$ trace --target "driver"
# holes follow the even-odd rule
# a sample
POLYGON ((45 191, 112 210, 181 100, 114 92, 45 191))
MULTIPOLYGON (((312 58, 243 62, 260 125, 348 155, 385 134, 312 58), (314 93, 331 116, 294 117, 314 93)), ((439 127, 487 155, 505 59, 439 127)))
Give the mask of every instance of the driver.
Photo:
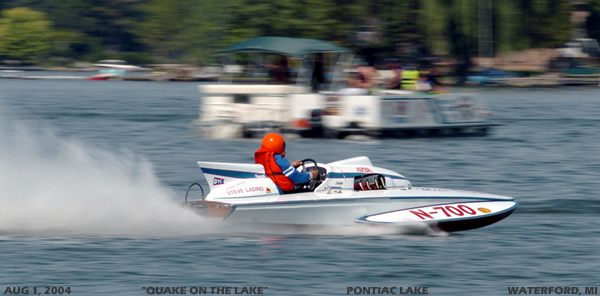
POLYGON ((255 153, 255 163, 263 165, 266 173, 282 191, 286 193, 294 190, 295 184, 301 184, 317 178, 318 174, 317 170, 312 170, 305 173, 294 169, 302 164, 302 162, 298 160, 291 162, 285 159, 285 151, 286 143, 282 136, 276 133, 272 133, 267 135, 263 138, 261 147, 255 153))

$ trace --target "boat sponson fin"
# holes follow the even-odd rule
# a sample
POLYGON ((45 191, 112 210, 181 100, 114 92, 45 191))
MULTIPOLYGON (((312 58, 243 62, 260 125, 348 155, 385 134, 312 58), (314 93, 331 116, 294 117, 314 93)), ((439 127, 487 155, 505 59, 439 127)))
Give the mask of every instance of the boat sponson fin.
POLYGON ((244 164, 236 163, 214 162, 208 162, 198 161, 198 164, 201 169, 213 169, 229 171, 234 171, 251 173, 258 174, 264 174, 265 172, 264 167, 260 164, 244 164))
POLYGON ((329 165, 336 166, 346 165, 365 166, 372 166, 372 164, 369 158, 365 156, 358 156, 360 157, 355 157, 341 160, 330 163, 329 164, 329 165))

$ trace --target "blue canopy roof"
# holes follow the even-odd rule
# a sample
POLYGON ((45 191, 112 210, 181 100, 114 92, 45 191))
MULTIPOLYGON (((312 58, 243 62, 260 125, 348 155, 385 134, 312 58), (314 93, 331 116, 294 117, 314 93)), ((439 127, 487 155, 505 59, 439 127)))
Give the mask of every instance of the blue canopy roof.
POLYGON ((268 36, 264 37, 257 37, 238 42, 223 50, 219 53, 250 52, 267 52, 289 56, 303 56, 314 53, 340 52, 341 53, 352 53, 349 49, 339 46, 329 42, 313 39, 296 38, 286 37, 277 37, 268 36))

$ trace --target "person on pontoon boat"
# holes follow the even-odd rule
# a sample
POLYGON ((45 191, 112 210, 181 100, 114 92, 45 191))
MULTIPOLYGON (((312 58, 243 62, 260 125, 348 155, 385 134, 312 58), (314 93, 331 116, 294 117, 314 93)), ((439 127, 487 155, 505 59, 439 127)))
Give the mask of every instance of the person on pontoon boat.
POLYGON ((267 176, 272 179, 275 184, 285 193, 293 191, 297 184, 303 184, 315 179, 318 177, 318 173, 315 169, 305 173, 294 169, 302 165, 301 161, 297 160, 290 162, 285 158, 285 152, 286 144, 284 138, 280 135, 276 133, 272 133, 265 136, 262 141, 261 147, 255 153, 255 163, 263 165, 267 176))

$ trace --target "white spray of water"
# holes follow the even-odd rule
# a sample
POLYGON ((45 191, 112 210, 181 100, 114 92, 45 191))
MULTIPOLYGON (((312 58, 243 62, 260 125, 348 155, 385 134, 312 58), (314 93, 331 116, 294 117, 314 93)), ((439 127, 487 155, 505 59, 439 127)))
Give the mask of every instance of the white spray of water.
POLYGON ((118 155, 85 145, 75 140, 59 138, 49 133, 34 133, 24 126, 8 126, 4 123, 0 128, 0 209, 0 234, 56 234, 168 236, 208 234, 215 231, 215 227, 206 226, 208 222, 178 205, 172 191, 158 180, 148 162, 127 152, 118 155))

